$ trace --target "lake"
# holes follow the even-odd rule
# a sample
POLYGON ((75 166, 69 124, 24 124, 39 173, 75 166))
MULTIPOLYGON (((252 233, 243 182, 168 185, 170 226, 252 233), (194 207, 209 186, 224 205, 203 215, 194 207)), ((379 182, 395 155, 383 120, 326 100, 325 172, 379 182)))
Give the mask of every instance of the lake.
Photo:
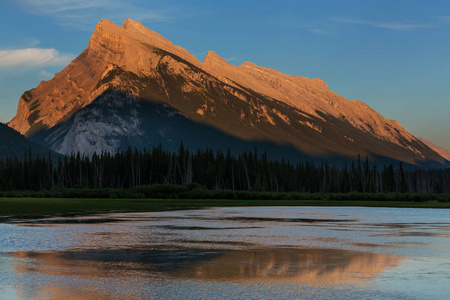
POLYGON ((0 299, 262 299, 448 299, 450 292, 450 210, 437 209, 336 207, 235 207, 198 210, 142 213, 122 213, 66 218, 54 218, 20 221, 0 225, 0 299))

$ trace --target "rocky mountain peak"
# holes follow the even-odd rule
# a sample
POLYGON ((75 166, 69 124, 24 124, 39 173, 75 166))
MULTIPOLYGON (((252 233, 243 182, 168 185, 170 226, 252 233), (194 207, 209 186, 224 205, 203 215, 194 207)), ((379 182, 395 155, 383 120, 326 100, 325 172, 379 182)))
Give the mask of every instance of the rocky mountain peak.
POLYGON ((319 86, 325 89, 328 89, 328 86, 323 79, 319 78, 316 78, 312 79, 312 81, 313 82, 319 86))
POLYGON ((131 27, 143 30, 144 30, 148 29, 144 26, 143 26, 141 22, 132 20, 133 19, 127 18, 122 24, 122 28, 126 29, 133 28, 131 27))
POLYGON ((97 23, 94 30, 94 35, 97 30, 109 30, 111 31, 120 30, 121 27, 114 23, 109 20, 103 19, 102 19, 97 22, 97 23))
POLYGON ((167 39, 156 32, 149 29, 143 26, 141 22, 128 19, 123 22, 122 28, 125 30, 124 35, 133 38, 139 42, 166 50, 173 50, 174 46, 172 42, 167 39))
POLYGON ((209 66, 229 66, 230 64, 228 62, 213 51, 208 51, 204 59, 203 64, 209 66))
MULTIPOLYGON (((210 50, 202 63, 186 50, 134 20, 128 19, 119 26, 107 20, 99 21, 91 37, 87 49, 51 80, 42 83, 36 88, 24 93, 20 99, 16 117, 8 125, 27 136, 65 121, 110 89, 118 90, 141 100, 167 103, 195 121, 203 122, 228 134, 250 140, 268 140, 291 145, 311 153, 335 153, 339 148, 342 153, 370 152, 360 137, 351 136, 350 131, 369 136, 415 153, 407 159, 412 160, 414 156, 424 158, 425 153, 421 143, 396 122, 387 120, 364 103, 356 100, 352 102, 331 91, 323 80, 318 78, 312 79, 284 74, 274 69, 262 67, 250 62, 245 62, 238 67, 231 64, 210 50), (323 138, 327 127, 339 126, 349 131, 342 134, 344 140, 333 146, 323 138), (342 144, 353 143, 358 140, 361 148, 342 144), (283 133, 289 131, 290 135, 283 133)), ((392 150, 390 156, 401 157, 398 150, 392 150)), ((377 145, 377 150, 385 147, 377 145)), ((332 130, 343 131, 337 127, 332 130)))

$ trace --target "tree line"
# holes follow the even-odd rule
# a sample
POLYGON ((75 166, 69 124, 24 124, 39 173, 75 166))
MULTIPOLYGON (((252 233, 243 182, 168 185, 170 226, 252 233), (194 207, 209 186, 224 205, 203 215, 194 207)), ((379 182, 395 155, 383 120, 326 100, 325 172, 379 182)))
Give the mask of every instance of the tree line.
POLYGON ((310 161, 292 162, 284 160, 268 160, 266 153, 258 153, 257 149, 235 156, 231 155, 229 150, 225 152, 208 149, 191 152, 181 144, 178 151, 166 151, 160 145, 149 150, 140 151, 130 149, 113 154, 105 152, 88 157, 79 153, 54 160, 50 152, 46 158, 29 152, 22 159, 11 157, 0 161, 0 191, 24 190, 35 191, 71 188, 100 189, 106 188, 119 189, 128 189, 146 185, 165 184, 180 185, 197 184, 211 190, 257 191, 266 192, 338 193, 389 193, 393 192, 402 193, 412 192, 425 193, 450 193, 450 169, 414 170, 405 170, 401 163, 379 167, 365 158, 360 157, 344 166, 331 165, 326 162, 316 163, 310 161))

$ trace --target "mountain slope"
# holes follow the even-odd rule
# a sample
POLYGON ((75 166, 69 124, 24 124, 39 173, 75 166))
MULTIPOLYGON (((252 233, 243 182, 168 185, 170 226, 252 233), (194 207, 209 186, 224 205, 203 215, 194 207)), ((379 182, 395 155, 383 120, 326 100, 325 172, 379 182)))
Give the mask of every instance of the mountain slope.
POLYGON ((419 137, 418 139, 429 147, 440 155, 444 158, 450 161, 450 151, 437 145, 436 145, 422 137, 419 137))
MULTIPOLYGON (((37 135, 41 141, 53 140, 51 148, 64 153, 74 152, 61 144, 69 130, 52 131, 53 137, 43 136, 50 133, 49 129, 68 120, 73 116, 80 120, 79 110, 111 91, 120 92, 136 100, 167 105, 193 122, 212 128, 244 141, 260 141, 295 147, 299 152, 316 157, 328 157, 335 156, 354 157, 359 154, 374 157, 385 157, 412 163, 431 161, 445 162, 441 156, 410 134, 395 121, 387 120, 363 103, 356 100, 350 101, 332 92, 322 80, 286 75, 270 69, 260 67, 248 62, 238 67, 229 64, 213 52, 209 52, 204 61, 200 62, 188 52, 137 22, 127 19, 121 27, 104 20, 99 22, 85 51, 52 79, 25 93, 20 99, 18 113, 9 125, 27 136, 37 135)), ((93 133, 91 127, 83 131, 76 131, 80 139, 93 133)), ((124 133, 121 138, 124 142, 128 139, 124 133)), ((108 130, 103 127, 94 130, 108 130)), ((127 122, 134 122, 132 117, 127 122)))
POLYGON ((253 151, 256 147, 262 151, 267 151, 269 157, 276 159, 285 158, 295 160, 306 158, 293 148, 262 142, 248 142, 226 134, 214 128, 192 121, 181 113, 165 104, 137 100, 124 93, 116 91, 106 91, 93 102, 80 110, 67 120, 49 129, 41 131, 30 138, 39 141, 59 152, 68 154, 82 152, 91 155, 96 152, 107 151, 113 153, 118 149, 125 150, 130 145, 141 150, 157 147, 161 144, 165 150, 178 151, 181 141, 193 151, 212 147, 214 151, 218 149, 230 149, 232 153, 237 154, 247 151, 253 151))
POLYGON ((43 147, 36 144, 14 130, 8 127, 6 124, 0 123, 0 159, 6 159, 4 158, 15 156, 21 159, 31 151, 34 155, 38 154, 42 157, 43 156, 48 156, 49 150, 43 147))

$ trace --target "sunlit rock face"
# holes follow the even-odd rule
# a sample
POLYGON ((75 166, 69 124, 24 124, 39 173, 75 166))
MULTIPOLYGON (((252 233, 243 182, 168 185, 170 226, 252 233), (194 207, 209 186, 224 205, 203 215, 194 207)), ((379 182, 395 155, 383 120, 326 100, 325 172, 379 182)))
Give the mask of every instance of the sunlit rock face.
POLYGON ((450 151, 432 143, 424 138, 420 137, 418 139, 440 155, 449 161, 450 161, 450 151))
MULTIPOLYGON (((97 24, 87 48, 63 70, 51 80, 41 82, 36 88, 24 93, 20 99, 16 117, 8 125, 26 136, 30 136, 68 120, 82 109, 109 91, 120 91, 137 100, 166 104, 193 121, 216 129, 240 139, 251 141, 264 141, 295 147, 299 152, 318 157, 329 157, 342 156, 354 158, 359 154, 371 157, 384 157, 414 163, 428 161, 445 162, 444 158, 409 133, 395 121, 387 120, 365 104, 356 100, 350 101, 330 91, 323 80, 288 75, 247 62, 239 66, 232 65, 210 50, 202 63, 185 50, 135 21, 127 19, 121 27, 103 19, 97 24)), ((75 150, 53 143, 52 148, 66 154, 75 150)), ((60 137, 53 136, 53 140, 64 140, 64 134, 73 134, 73 129, 67 127, 67 131, 60 131, 60 137)), ((80 130, 78 134, 93 135, 87 131, 80 130)), ((73 139, 82 140, 86 137, 74 136, 73 139)), ((127 118, 132 119, 132 111, 127 118)), ((139 123, 139 119, 130 122, 139 123)))

